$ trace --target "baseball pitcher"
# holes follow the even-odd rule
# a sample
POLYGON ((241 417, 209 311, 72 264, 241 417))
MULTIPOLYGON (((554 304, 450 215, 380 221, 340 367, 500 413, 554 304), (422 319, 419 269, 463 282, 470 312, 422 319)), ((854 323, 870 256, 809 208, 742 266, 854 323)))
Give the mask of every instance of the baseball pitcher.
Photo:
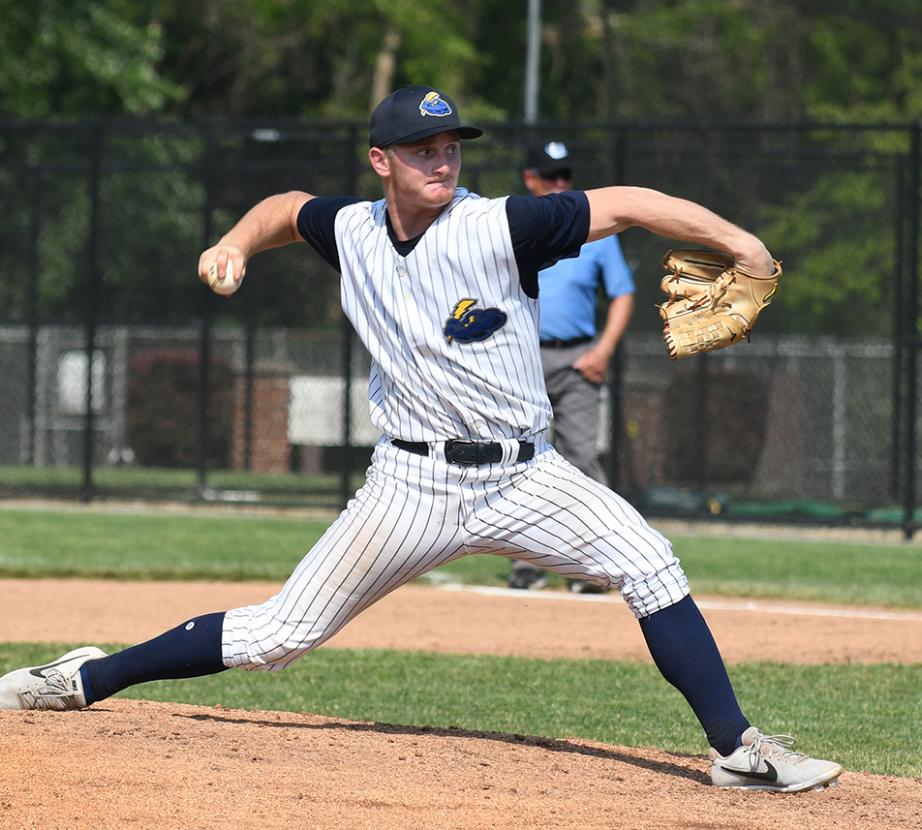
POLYGON ((298 190, 269 197, 252 208, 218 243, 201 254, 198 275, 220 293, 233 293, 245 277, 248 259, 268 249, 306 241, 341 275, 342 306, 373 359, 368 389, 371 418, 381 432, 366 482, 277 593, 259 604, 196 617, 145 643, 107 656, 94 646, 77 649, 45 665, 16 670, 0 679, 0 707, 12 709, 79 709, 143 681, 199 676, 231 669, 281 670, 333 636, 360 612, 413 578, 469 553, 490 552, 619 590, 637 618, 655 663, 687 699, 710 743, 712 781, 716 786, 789 792, 831 785, 841 773, 840 765, 795 753, 788 736, 766 735, 750 724, 740 709, 710 630, 689 593, 688 580, 668 541, 619 495, 566 462, 546 440, 551 410, 543 379, 538 334, 538 271, 578 252, 583 244, 634 226, 720 251, 734 264, 718 288, 672 287, 683 333, 675 348, 700 347, 703 339, 685 331, 699 308, 709 310, 708 327, 731 315, 736 273, 768 278, 777 268, 761 241, 699 205, 647 189, 626 186, 485 200, 459 186, 463 142, 478 138, 483 131, 461 119, 455 102, 439 89, 409 85, 384 98, 371 117, 368 159, 383 188, 382 199, 322 198, 298 190))

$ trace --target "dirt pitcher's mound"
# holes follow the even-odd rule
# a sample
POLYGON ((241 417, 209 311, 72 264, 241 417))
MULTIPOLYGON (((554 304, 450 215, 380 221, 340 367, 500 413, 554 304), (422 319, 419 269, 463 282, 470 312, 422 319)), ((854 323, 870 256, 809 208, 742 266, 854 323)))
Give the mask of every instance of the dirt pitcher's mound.
MULTIPOLYGON (((650 660, 637 622, 618 595, 579 596, 557 591, 439 590, 407 584, 361 614, 330 641, 330 648, 398 649, 553 658, 650 660)), ((196 614, 262 601, 279 587, 264 583, 142 582, 0 579, 0 642, 132 643, 148 639, 196 614)), ((812 603, 747 602, 698 598, 726 661, 771 660, 808 664, 825 663, 922 663, 922 612, 838 608, 812 603)))
POLYGON ((722 791, 709 787, 706 760, 651 750, 609 746, 579 739, 552 740, 508 735, 349 722, 300 714, 260 712, 116 700, 76 713, 0 712, 0 829, 103 830, 130 827, 175 829, 288 828, 296 827, 380 830, 418 828, 568 828, 711 828, 766 827, 826 830, 830 828, 908 828, 922 825, 920 781, 845 773, 836 789, 792 795, 722 791))
MULTIPOLYGON (((285 828, 390 830, 580 828, 779 828, 856 830, 922 828, 922 781, 846 773, 837 789, 793 795, 723 791, 709 787, 707 760, 652 750, 608 746, 580 739, 561 740, 340 721, 306 715, 110 700, 81 713, 0 712, 0 830, 112 830, 130 827, 170 830, 236 830, 285 828)), ((368 610, 331 642, 333 647, 410 648, 441 652, 614 659, 649 659, 636 621, 615 597, 580 598, 558 593, 448 591, 408 585, 368 610)), ((261 600, 276 587, 263 584, 126 583, 79 580, 0 580, 0 641, 139 641, 194 614, 261 600)), ((922 617, 919 613, 837 609, 809 604, 745 603, 714 599, 701 604, 729 660, 774 659, 802 662, 919 662, 922 658, 922 617)))

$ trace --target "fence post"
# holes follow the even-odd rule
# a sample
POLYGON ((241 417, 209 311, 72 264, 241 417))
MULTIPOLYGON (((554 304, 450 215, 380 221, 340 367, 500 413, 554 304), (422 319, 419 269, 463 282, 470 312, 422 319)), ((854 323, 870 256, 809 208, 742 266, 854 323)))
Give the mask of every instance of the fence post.
POLYGON ((91 149, 89 186, 90 210, 88 233, 88 272, 85 317, 86 392, 85 396, 84 443, 82 498, 86 502, 91 501, 93 489, 93 460, 95 444, 93 400, 94 384, 94 355, 95 351, 99 288, 101 281, 98 256, 100 176, 102 145, 102 126, 98 122, 91 127, 91 149))
POLYGON ((696 425, 695 462, 697 473, 696 484, 700 490, 704 491, 709 487, 710 479, 710 472, 708 468, 709 448, 711 437, 709 413, 709 402, 710 394, 709 383, 710 379, 709 370, 710 357, 708 353, 702 353, 695 356, 697 363, 694 370, 696 375, 696 398, 694 406, 694 420, 696 425))
MULTIPOLYGON (((624 346, 619 342, 614 353, 609 374, 609 453, 606 473, 609 485, 612 489, 620 491, 622 438, 624 434, 624 346)), ((626 129, 621 126, 615 127, 613 162, 613 179, 609 184, 620 185, 624 184, 626 176, 627 144, 626 129)))
MULTIPOLYGON (((211 321, 212 301, 210 289, 203 283, 199 283, 201 318, 199 350, 199 384, 200 388, 199 411, 198 473, 197 478, 196 494, 199 499, 203 498, 207 487, 208 457, 210 358, 211 344, 211 321)), ((204 149, 201 174, 204 187, 203 214, 203 249, 210 246, 213 233, 214 189, 212 161, 215 151, 213 134, 209 126, 203 127, 204 149)))
POLYGON ((245 316, 244 367, 245 378, 244 385, 244 440, 243 467, 246 472, 252 471, 254 383, 255 344, 255 335, 256 325, 254 317, 255 313, 251 304, 246 304, 244 312, 245 316))
POLYGON ((343 380, 343 389, 342 408, 343 412, 342 433, 342 459, 340 473, 340 497, 341 505, 344 509, 352 493, 351 483, 352 445, 351 422, 352 418, 351 389, 353 353, 353 342, 351 324, 347 317, 343 313, 342 336, 342 357, 341 368, 343 380))
POLYGON ((30 200, 31 218, 29 232, 28 305, 28 325, 29 333, 27 375, 27 390, 29 413, 28 441, 26 459, 27 465, 34 465, 36 460, 36 444, 38 384, 37 380, 38 364, 37 351, 38 351, 40 280, 40 253, 42 194, 41 168, 38 163, 31 168, 30 185, 30 200))
MULTIPOLYGON (((343 392, 342 407, 343 413, 342 436, 342 456, 340 484, 340 505, 344 509, 352 494, 351 479, 352 455, 352 432, 351 428, 352 414, 351 391, 353 352, 353 340, 351 323, 343 312, 342 317, 342 362, 343 392)), ((356 125, 350 125, 348 140, 345 144, 347 155, 347 192, 354 194, 358 188, 358 172, 356 158, 356 150, 358 139, 358 131, 356 125)))
POLYGON ((904 273, 906 266, 904 230, 905 226, 905 207, 908 191, 906 180, 905 159, 898 156, 895 167, 896 194, 895 250, 896 254, 893 284, 893 339, 894 353, 893 357, 891 446, 890 498, 900 500, 904 460, 902 456, 903 379, 904 339, 904 273))
POLYGON ((919 233, 920 211, 920 167, 922 160, 920 149, 920 136, 922 124, 916 123, 911 130, 908 234, 908 272, 909 280, 908 291, 906 336, 909 340, 907 354, 907 406, 906 410, 907 432, 905 482, 903 512, 903 530, 906 540, 911 539, 915 531, 914 513, 916 501, 916 460, 917 375, 918 351, 920 347, 919 326, 919 233))

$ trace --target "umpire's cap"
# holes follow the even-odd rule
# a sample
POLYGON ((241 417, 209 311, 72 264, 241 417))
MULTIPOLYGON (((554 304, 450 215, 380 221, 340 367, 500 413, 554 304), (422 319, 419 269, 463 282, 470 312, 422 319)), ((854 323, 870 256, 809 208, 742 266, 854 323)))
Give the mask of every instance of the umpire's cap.
POLYGON ((572 179, 573 173, 572 160, 567 146, 561 141, 549 141, 543 144, 532 146, 528 151, 525 164, 525 169, 534 171, 540 176, 547 178, 557 178, 572 179))
POLYGON ((369 147, 386 147, 393 144, 408 144, 446 131, 457 131, 462 139, 480 138, 484 131, 475 126, 461 123, 456 105, 448 96, 428 86, 414 85, 401 88, 392 93, 379 103, 371 116, 369 147))

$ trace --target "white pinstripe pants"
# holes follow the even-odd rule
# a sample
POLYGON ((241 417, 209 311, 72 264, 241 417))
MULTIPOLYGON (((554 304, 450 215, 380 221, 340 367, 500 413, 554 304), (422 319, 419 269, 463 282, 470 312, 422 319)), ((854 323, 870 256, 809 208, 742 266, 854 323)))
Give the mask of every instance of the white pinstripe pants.
MULTIPOLYGON (((562 575, 619 588, 633 613, 640 618, 680 601, 688 592, 687 579, 666 538, 649 526, 633 507, 605 486, 582 474, 541 437, 536 443, 536 456, 531 462, 467 466, 446 463, 440 445, 433 445, 431 456, 420 456, 382 442, 376 447, 366 483, 300 563, 279 593, 262 603, 227 611, 223 631, 223 662, 229 667, 279 670, 330 638, 352 618, 399 586, 433 568, 470 553, 493 553, 529 562, 562 575)), ((513 456, 518 445, 510 441, 507 456, 513 456)))

